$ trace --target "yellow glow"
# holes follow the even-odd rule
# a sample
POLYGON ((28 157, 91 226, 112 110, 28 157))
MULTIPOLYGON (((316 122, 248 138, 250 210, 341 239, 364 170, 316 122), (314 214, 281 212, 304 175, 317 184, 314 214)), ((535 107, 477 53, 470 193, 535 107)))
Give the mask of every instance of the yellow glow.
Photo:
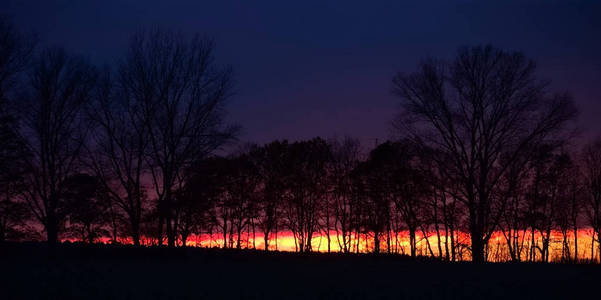
MULTIPOLYGON (((598 243, 592 239, 592 229, 583 229, 578 231, 578 260, 599 259, 598 243)), ((502 232, 495 232, 489 240, 487 251, 488 255, 488 261, 499 262, 511 260, 506 240, 502 232)), ((426 237, 422 234, 416 234, 416 253, 420 256, 440 256, 438 239, 435 232, 429 232, 426 237)), ((206 234, 190 236, 186 242, 187 246, 196 247, 222 248, 224 244, 222 232, 211 235, 206 234)), ((279 232, 276 239, 275 234, 271 234, 269 245, 270 250, 287 251, 297 251, 295 239, 291 232, 279 232)), ((373 233, 361 234, 358 239, 353 234, 350 240, 349 252, 369 253, 374 251, 374 244, 373 233)), ((408 232, 404 231, 396 234, 390 233, 390 253, 409 255, 410 251, 410 242, 408 232)), ((456 233, 455 237, 456 249, 456 260, 470 260, 470 235, 465 233, 456 233)), ((550 240, 549 261, 558 261, 562 259, 563 243, 563 235, 558 231, 552 231, 550 240)), ((244 233, 241 237, 240 248, 264 250, 264 239, 262 234, 256 233, 253 241, 253 234, 244 233)), ((315 233, 311 242, 313 252, 328 252, 328 237, 324 234, 315 233)), ((532 234, 529 230, 519 236, 522 245, 520 256, 522 261, 527 261, 530 254, 532 234)), ((334 231, 330 231, 329 251, 334 252, 343 252, 338 241, 343 239, 334 231)), ((440 246, 443 258, 446 254, 446 243, 449 243, 449 253, 451 252, 450 237, 440 236, 440 246)), ((573 232, 569 232, 567 241, 570 257, 574 258, 574 239, 573 232)), ((380 235, 380 253, 388 253, 387 234, 380 235)), ((540 247, 542 240, 540 233, 536 232, 534 236, 534 245, 540 247)), ((540 250, 535 250, 533 258, 538 262, 542 259, 540 250)), ((145 245, 153 245, 153 240, 149 238, 142 238, 141 243, 145 245)), ((119 243, 130 244, 131 239, 120 239, 119 243)), ((232 241, 233 248, 238 248, 236 235, 232 241)), ((110 239, 104 238, 100 241, 107 244, 110 239)), ((73 239, 64 239, 64 241, 77 241, 73 239)))

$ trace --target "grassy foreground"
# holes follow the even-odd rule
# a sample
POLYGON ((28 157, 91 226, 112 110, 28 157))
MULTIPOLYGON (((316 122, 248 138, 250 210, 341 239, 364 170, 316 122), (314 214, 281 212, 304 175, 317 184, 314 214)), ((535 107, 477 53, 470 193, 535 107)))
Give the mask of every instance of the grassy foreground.
POLYGON ((475 265, 468 263, 448 263, 422 259, 415 261, 403 256, 369 255, 270 253, 249 250, 136 248, 130 246, 80 245, 61 245, 53 257, 49 256, 44 244, 11 244, 0 246, 0 299, 572 299, 576 298, 597 299, 601 293, 601 265, 527 264, 495 264, 475 265))

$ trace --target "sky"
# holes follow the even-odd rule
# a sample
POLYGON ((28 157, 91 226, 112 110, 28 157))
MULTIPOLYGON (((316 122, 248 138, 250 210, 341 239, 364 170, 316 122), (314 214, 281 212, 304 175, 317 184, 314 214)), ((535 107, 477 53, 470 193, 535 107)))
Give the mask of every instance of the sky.
POLYGON ((392 94, 392 77, 398 72, 413 72, 421 59, 430 56, 444 59, 451 58, 461 46, 489 44, 508 50, 521 51, 537 62, 539 78, 551 80, 551 91, 570 91, 580 111, 578 124, 587 138, 601 135, 601 1, 281 1, 161 1, 151 0, 59 1, 3 0, 0 13, 11 17, 20 29, 37 32, 42 46, 62 47, 71 52, 83 55, 98 64, 114 64, 125 52, 130 36, 140 29, 157 26, 190 34, 198 33, 213 38, 216 44, 216 59, 219 64, 232 66, 235 74, 236 90, 229 104, 229 120, 243 127, 241 141, 264 143, 277 139, 299 140, 314 137, 353 136, 367 144, 390 137, 390 122, 399 110, 399 99, 392 94))

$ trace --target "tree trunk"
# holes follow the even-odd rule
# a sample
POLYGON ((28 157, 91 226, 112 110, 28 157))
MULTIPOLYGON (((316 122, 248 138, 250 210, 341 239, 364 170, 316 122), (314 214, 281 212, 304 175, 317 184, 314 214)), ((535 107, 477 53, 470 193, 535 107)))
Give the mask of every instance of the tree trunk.
POLYGON ((267 253, 269 250, 269 231, 265 231, 264 234, 264 249, 267 253))
POLYGON ((471 237, 472 255, 472 262, 475 263, 483 263, 484 261, 484 244, 482 236, 479 229, 475 229, 473 230, 472 231, 471 237))
POLYGON ((117 223, 115 214, 112 203, 110 206, 111 223, 112 231, 112 244, 116 244, 117 242, 117 223))
POLYGON ((131 224, 132 236, 133 245, 135 246, 139 246, 140 244, 140 236, 139 223, 133 220, 132 220, 131 224))
MULTIPOLYGON (((157 236, 157 244, 158 246, 162 246, 163 244, 163 227, 164 219, 162 215, 159 215, 158 221, 157 236)), ((159 214, 161 213, 159 210, 159 214)))
POLYGON ((574 243, 575 247, 574 252, 574 262, 577 262, 578 260, 578 237, 577 226, 574 226, 574 243))
POLYGON ((409 228, 410 246, 410 254, 412 258, 415 258, 416 256, 416 229, 412 227, 409 228))
POLYGON ((92 230, 92 224, 86 224, 87 233, 88 237, 88 242, 89 244, 93 244, 94 242, 94 238, 92 230))
POLYGON ((49 213, 47 217, 46 228, 47 236, 47 240, 48 246, 51 251, 55 251, 58 241, 58 228, 56 220, 53 213, 49 213))
POLYGON ((236 244, 237 242, 236 247, 237 249, 241 249, 241 236, 242 226, 239 224, 238 223, 237 230, 237 239, 236 244))
MULTIPOLYGON (((4 224, 0 224, 0 244, 4 243, 6 238, 5 237, 5 232, 4 228, 5 228, 4 224)), ((1 222, 2 222, 1 218, 0 221, 1 222)))
POLYGON ((256 250, 256 230, 254 220, 252 223, 252 229, 253 245, 253 250, 256 250))
POLYGON ((168 247, 172 248, 175 247, 175 229, 173 225, 172 220, 169 216, 167 219, 166 217, 166 233, 168 241, 168 247))
POLYGON ((186 247, 187 240, 188 236, 188 234, 184 232, 182 232, 181 237, 182 243, 182 247, 186 247))
POLYGON ((379 234, 378 232, 374 232, 374 253, 378 254, 380 251, 380 243, 379 234))

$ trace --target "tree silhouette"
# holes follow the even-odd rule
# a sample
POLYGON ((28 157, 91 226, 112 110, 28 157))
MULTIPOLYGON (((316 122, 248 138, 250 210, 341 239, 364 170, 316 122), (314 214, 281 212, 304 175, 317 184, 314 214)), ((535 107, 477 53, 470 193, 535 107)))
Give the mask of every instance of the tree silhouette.
MULTIPOLYGON (((175 198, 175 202, 178 230, 181 240, 181 245, 185 247, 189 238, 192 234, 200 232, 202 228, 209 222, 208 217, 208 213, 211 203, 211 197, 210 192, 211 186, 206 186, 207 182, 199 178, 200 174, 190 176, 190 179, 182 189, 176 191, 175 198)), ((194 170, 193 172, 203 171, 205 170, 194 170)))
POLYGON ((352 237, 355 215, 354 211, 356 210, 353 199, 353 191, 352 172, 357 166, 360 160, 360 145, 359 141, 351 138, 346 138, 341 141, 335 139, 328 141, 332 152, 332 160, 330 174, 333 187, 333 194, 332 198, 334 214, 334 228, 336 232, 336 240, 340 249, 345 253, 350 253, 352 246, 352 237))
POLYGON ((174 215, 173 192, 184 184, 184 170, 190 163, 200 160, 231 139, 236 131, 235 127, 224 127, 223 110, 226 100, 231 94, 232 81, 229 69, 219 69, 213 61, 213 42, 196 36, 188 40, 181 34, 156 29, 139 33, 132 38, 129 51, 121 68, 120 76, 123 83, 133 92, 130 96, 140 103, 139 109, 149 118, 146 125, 149 131, 149 148, 147 157, 150 167, 153 186, 158 199, 159 217, 164 221, 169 247, 175 246, 177 231, 174 215))
POLYGON ((5 198, 0 201, 0 244, 8 240, 26 240, 36 237, 35 232, 28 223, 31 219, 31 215, 27 206, 22 202, 15 200, 9 190, 5 198))
POLYGON ((25 138, 26 149, 31 155, 27 162, 29 171, 25 181, 29 188, 24 192, 24 197, 35 216, 44 226, 50 248, 55 247, 59 234, 59 229, 64 220, 64 204, 62 200, 63 187, 62 182, 70 176, 76 174, 88 127, 83 117, 84 105, 89 102, 97 77, 95 69, 83 59, 68 54, 62 49, 49 49, 43 51, 35 61, 35 65, 30 74, 30 89, 23 101, 22 111, 23 121, 22 134, 25 138))
POLYGON ((117 76, 111 76, 110 70, 105 70, 98 85, 94 100, 89 106, 88 116, 91 123, 94 127, 88 146, 87 165, 101 181, 112 202, 124 212, 129 224, 129 230, 134 245, 140 245, 140 225, 143 213, 147 205, 147 195, 142 177, 149 171, 146 156, 149 149, 150 133, 148 127, 150 120, 148 112, 143 109, 145 104, 143 96, 145 92, 141 87, 131 84, 127 75, 127 66, 121 66, 120 71, 117 76))
POLYGON ((287 155, 285 158, 286 169, 289 171, 285 174, 286 186, 286 191, 284 195, 284 201, 283 210, 285 214, 287 227, 293 234, 295 240, 295 244, 299 252, 311 252, 313 236, 319 229, 320 214, 323 203, 329 188, 327 182, 322 180, 322 176, 326 173, 327 165, 331 159, 331 154, 328 146, 325 140, 317 138, 308 141, 296 142, 289 146, 287 155))
POLYGON ((0 145, 0 186, 2 189, 2 196, 0 199, 0 242, 4 241, 7 237, 16 237, 20 231, 17 227, 25 228, 31 216, 27 211, 26 207, 23 202, 18 201, 18 196, 28 188, 24 183, 24 177, 28 171, 26 161, 30 156, 25 147, 25 144, 18 132, 18 125, 15 119, 4 103, 0 103, 0 139, 2 142, 0 145))
POLYGON ((106 234, 105 226, 108 222, 109 214, 109 200, 105 190, 99 178, 82 173, 80 174, 75 174, 65 179, 62 183, 63 191, 61 196, 65 204, 65 213, 71 226, 69 229, 79 236, 82 241, 86 241, 90 244, 106 234))
POLYGON ((380 253, 381 239, 386 230, 390 217, 391 198, 388 195, 387 186, 380 181, 382 173, 380 171, 381 165, 379 165, 372 159, 361 163, 355 168, 353 174, 354 179, 355 194, 362 208, 361 223, 364 229, 368 233, 373 233, 373 253, 380 253))
POLYGON ((287 156, 289 145, 287 141, 275 141, 260 147, 256 147, 249 153, 255 163, 257 170, 257 174, 261 182, 260 193, 257 205, 259 210, 257 224, 263 234, 264 242, 264 250, 269 252, 270 246, 270 238, 274 235, 277 244, 277 236, 278 226, 283 223, 281 218, 282 212, 283 198, 286 187, 286 183, 285 176, 287 172, 285 161, 287 156))
POLYGON ((17 239, 26 233, 23 229, 28 229, 29 214, 25 205, 17 199, 19 194, 27 188, 23 182, 27 167, 25 163, 29 156, 22 138, 19 133, 19 125, 14 106, 21 88, 19 79, 30 63, 35 44, 33 37, 24 34, 16 30, 8 18, 0 16, 0 142, 0 186, 2 197, 0 197, 0 242, 10 239, 17 239))
POLYGON ((535 64, 520 53, 483 46, 462 48, 451 61, 425 59, 414 73, 394 76, 394 91, 401 99, 402 111, 394 121, 395 139, 364 149, 356 138, 274 141, 263 145, 243 144, 228 148, 238 129, 225 123, 225 106, 233 90, 231 71, 214 63, 214 44, 208 39, 155 29, 133 35, 127 53, 114 68, 107 66, 100 72, 85 60, 59 49, 46 49, 34 56, 35 39, 14 29, 9 19, 0 18, 0 221, 0 241, 36 239, 37 220, 52 250, 61 239, 71 237, 91 243, 109 239, 139 245, 163 245, 165 238, 169 247, 190 245, 193 238, 202 245, 214 245, 213 234, 218 233, 218 245, 227 248, 257 248, 257 232, 263 235, 264 250, 278 249, 278 233, 291 233, 297 252, 326 251, 390 253, 431 256, 441 260, 465 260, 471 252, 472 261, 577 261, 590 257, 591 262, 601 258, 601 142, 596 140, 578 150, 570 148, 568 127, 576 112, 569 95, 549 93, 547 84, 535 77, 535 64), (592 231, 590 254, 578 246, 580 229, 592 231))
MULTIPOLYGON (((601 140, 597 139, 584 147, 582 154, 584 182, 588 196, 585 201, 587 209, 586 210, 586 216, 589 224, 593 230, 593 245, 595 240, 595 234, 598 245, 598 249, 601 250, 601 242, 599 242, 601 235, 601 140)), ((593 256, 593 246, 591 246, 591 259, 596 259, 593 256)), ((601 251, 599 251, 599 255, 601 255, 601 251)))
POLYGON ((439 150, 441 155, 435 159, 448 163, 440 163, 442 173, 461 185, 456 197, 468 207, 469 227, 471 237, 472 259, 476 263, 485 261, 485 247, 496 226, 500 211, 493 211, 496 190, 499 186, 500 178, 516 163, 522 163, 517 158, 562 130, 565 124, 575 116, 575 109, 570 98, 565 95, 548 95, 544 84, 535 78, 535 65, 522 54, 509 52, 486 46, 461 49, 452 62, 446 62, 430 59, 423 62, 417 72, 409 75, 399 74, 394 79, 394 92, 402 98, 403 112, 395 122, 396 130, 417 142, 439 150), (501 155, 507 155, 510 159, 500 160, 501 155))
POLYGON ((575 163, 573 156, 567 153, 562 153, 557 164, 561 167, 557 184, 557 187, 560 197, 557 202, 557 210, 555 216, 555 223, 557 228, 561 231, 562 237, 562 243, 561 260, 565 262, 574 261, 578 260, 578 233, 579 222, 578 217, 580 214, 582 203, 582 187, 580 171, 575 163), (574 237, 574 241, 573 248, 570 242, 570 232, 574 237), (574 251, 572 258, 572 247, 574 251))
POLYGON ((232 225, 231 217, 232 218, 230 198, 228 188, 231 182, 231 163, 227 158, 219 157, 209 157, 194 163, 186 170, 188 179, 182 191, 184 203, 188 205, 184 211, 184 216, 191 214, 195 214, 207 218, 198 220, 207 226, 216 226, 221 229, 224 249, 228 247, 228 234, 232 225))

